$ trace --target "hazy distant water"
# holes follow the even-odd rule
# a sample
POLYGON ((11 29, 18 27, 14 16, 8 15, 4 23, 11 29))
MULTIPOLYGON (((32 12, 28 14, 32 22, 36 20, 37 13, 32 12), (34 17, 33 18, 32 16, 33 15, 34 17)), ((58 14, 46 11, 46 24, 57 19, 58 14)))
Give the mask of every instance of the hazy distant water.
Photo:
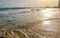
MULTIPOLYGON (((34 32, 32 34, 34 33, 41 34, 42 32, 43 37, 45 33, 46 34, 45 32, 47 31, 55 31, 54 32, 52 35, 55 35, 56 37, 55 32, 58 32, 59 31, 60 32, 59 28, 60 30, 60 9, 58 8, 46 8, 42 9, 39 9, 39 11, 36 11, 36 9, 33 9, 33 11, 30 9, 13 9, 12 11, 12 9, 0 11, 0 30, 4 30, 2 29, 9 31, 11 31, 13 29, 19 29, 23 30, 23 32, 27 33, 29 35, 30 32, 34 32), (42 31, 43 29, 44 31, 42 31), (46 31, 45 31, 45 30, 46 30, 46 31), (40 32, 41 32, 41 33, 40 33, 40 32)), ((48 32, 48 34, 49 34, 49 33, 48 32)), ((57 35, 58 35, 58 34, 57 33, 57 35)), ((37 38, 37 37, 36 36, 36 38, 37 38)))

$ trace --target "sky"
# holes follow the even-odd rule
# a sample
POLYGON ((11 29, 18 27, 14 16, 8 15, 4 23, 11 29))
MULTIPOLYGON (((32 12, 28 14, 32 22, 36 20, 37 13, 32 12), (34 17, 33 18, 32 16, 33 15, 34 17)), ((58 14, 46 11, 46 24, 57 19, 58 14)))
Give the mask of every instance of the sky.
POLYGON ((0 7, 43 7, 50 6, 51 7, 58 6, 58 1, 60 0, 0 0, 0 7))

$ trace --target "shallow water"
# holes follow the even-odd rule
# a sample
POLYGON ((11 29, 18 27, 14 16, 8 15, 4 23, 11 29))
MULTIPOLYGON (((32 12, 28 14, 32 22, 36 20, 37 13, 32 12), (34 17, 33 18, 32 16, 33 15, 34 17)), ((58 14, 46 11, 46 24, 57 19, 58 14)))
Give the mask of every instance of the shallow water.
MULTIPOLYGON (((60 27, 60 9, 58 8, 45 8, 47 9, 43 9, 39 11, 36 11, 36 10, 25 13, 15 12, 17 13, 11 13, 7 14, 7 13, 0 14, 0 30, 4 32, 2 33, 6 32, 11 35, 7 35, 11 38, 60 38, 59 35, 60 37, 60 29, 59 31, 60 27), (17 37, 14 37, 15 36, 17 37)), ((4 34, 3 35, 4 37, 4 34)))

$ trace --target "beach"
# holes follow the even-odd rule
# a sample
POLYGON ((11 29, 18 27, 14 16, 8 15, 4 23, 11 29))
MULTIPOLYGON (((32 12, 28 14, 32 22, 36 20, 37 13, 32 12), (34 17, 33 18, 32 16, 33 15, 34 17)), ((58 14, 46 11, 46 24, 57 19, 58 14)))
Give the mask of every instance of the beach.
MULTIPOLYGON (((10 38, 13 38, 11 37, 16 38, 21 38, 19 37, 24 38, 60 38, 60 29, 59 31, 60 27, 60 9, 58 8, 48 8, 44 9, 46 8, 42 9, 43 10, 39 9, 37 12, 36 10, 38 9, 33 9, 33 12, 30 8, 26 13, 25 11, 21 13, 20 10, 16 10, 18 11, 14 10, 17 12, 12 12, 11 14, 11 11, 8 11, 6 14, 6 11, 1 12, 0 15, 0 31, 2 32, 3 30, 3 34, 5 32, 13 36, 10 36, 10 38), (17 37, 14 37, 15 36, 17 37)), ((3 35, 4 37, 4 34, 3 35)))

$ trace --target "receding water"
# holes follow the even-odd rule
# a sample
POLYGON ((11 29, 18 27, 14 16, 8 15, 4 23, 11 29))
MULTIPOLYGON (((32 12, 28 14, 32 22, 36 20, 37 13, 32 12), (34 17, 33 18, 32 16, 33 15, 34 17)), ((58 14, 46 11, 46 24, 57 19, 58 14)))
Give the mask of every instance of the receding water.
POLYGON ((60 38, 60 29, 59 31, 60 27, 60 9, 58 8, 47 8, 41 9, 39 8, 38 12, 37 9, 33 9, 33 12, 32 9, 25 9, 27 10, 23 9, 22 8, 22 12, 21 9, 16 9, 18 10, 14 9, 16 10, 4 11, 0 11, 0 33, 1 31, 0 36, 7 38, 60 38))

